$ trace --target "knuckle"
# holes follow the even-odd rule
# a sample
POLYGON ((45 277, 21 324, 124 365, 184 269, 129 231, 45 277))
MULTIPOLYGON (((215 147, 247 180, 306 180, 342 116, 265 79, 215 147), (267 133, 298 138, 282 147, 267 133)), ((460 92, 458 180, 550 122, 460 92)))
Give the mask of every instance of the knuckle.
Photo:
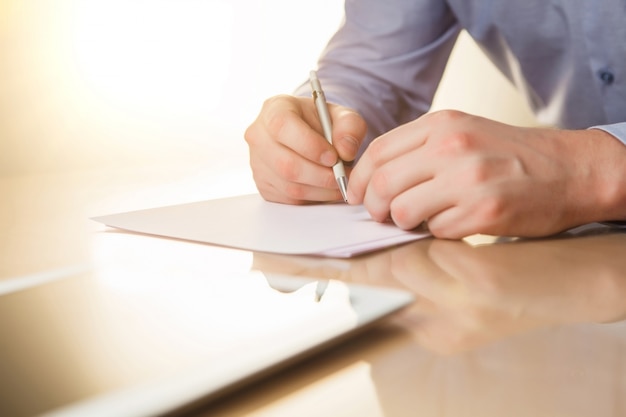
POLYGON ((258 143, 260 136, 258 133, 258 126, 256 122, 247 127, 247 128, 244 133, 244 139, 248 144, 251 147, 258 143))
POLYGON ((292 119, 292 107, 288 104, 292 97, 284 95, 280 95, 269 98, 264 102, 261 113, 261 118, 262 122, 267 128, 272 135, 278 135, 292 119))
POLYGON ((441 147, 442 151, 448 154, 461 154, 466 153, 472 149, 474 144, 473 136, 465 132, 461 131, 457 131, 445 137, 445 138, 442 142, 441 147))
POLYGON ((449 239, 454 240, 462 238, 463 236, 455 232, 453 228, 450 225, 439 222, 429 222, 428 224, 429 230, 434 237, 442 239, 449 239))
POLYGON ((289 155, 278 157, 275 161, 274 165, 277 173, 282 179, 289 181, 294 181, 298 180, 299 176, 299 165, 293 156, 289 155))
POLYGON ((267 98, 263 103, 262 110, 263 112, 270 111, 275 108, 278 107, 282 107, 283 103, 285 103, 290 100, 290 97, 286 95, 282 94, 281 95, 277 95, 267 98))
POLYGON ((372 219, 378 222, 384 222, 388 220, 389 216, 389 212, 387 211, 387 207, 382 206, 378 204, 375 204, 369 201, 364 201, 364 204, 369 214, 372 219))
POLYGON ((374 166, 378 166, 384 159, 385 149, 385 142, 379 139, 375 139, 368 147, 367 150, 367 154, 374 166))
POLYGON ((371 188, 374 193, 380 198, 385 198, 389 197, 391 186, 390 188, 391 181, 389 173, 384 169, 379 169, 373 173, 371 180, 371 188))
POLYGON ((264 188, 257 185, 257 186, 259 193, 264 200, 271 202, 280 202, 275 196, 272 192, 264 188))
POLYGON ((430 113, 430 118, 434 121, 440 123, 455 123, 468 117, 468 114, 458 110, 448 109, 444 109, 446 110, 441 110, 430 113))
POLYGON ((275 136, 279 136, 289 122, 290 116, 288 112, 276 111, 271 111, 266 114, 265 119, 265 123, 269 132, 275 136))
POLYGON ((359 136, 364 136, 367 131, 367 124, 360 114, 355 111, 351 109, 346 108, 339 114, 338 123, 340 125, 350 126, 359 136))
POLYGON ((465 182, 469 185, 477 185, 486 182, 490 177, 490 170, 486 164, 482 160, 478 160, 473 162, 470 167, 463 174, 465 182))
POLYGON ((385 222, 389 217, 389 213, 381 209, 370 209, 369 212, 371 218, 378 222, 385 222))
POLYGON ((431 157, 436 158, 457 158, 461 156, 467 156, 473 152, 474 152, 477 146, 477 139, 472 135, 464 131, 454 130, 444 136, 441 136, 435 139, 431 144, 431 157))
POLYGON ((403 229, 408 230, 412 229, 416 226, 414 218, 414 213, 411 207, 405 203, 394 200, 390 206, 390 214, 392 219, 397 226, 403 229))
POLYGON ((445 227, 439 222, 433 220, 435 219, 429 219, 428 224, 428 229, 430 233, 434 236, 438 238, 445 238, 445 231, 446 233, 445 227))
POLYGON ((322 176, 321 177, 321 183, 320 185, 324 188, 329 189, 338 188, 337 181, 332 170, 328 169, 326 174, 322 176))
POLYGON ((489 227, 501 222, 507 211, 507 205, 505 200, 501 195, 491 194, 493 195, 486 196, 481 199, 481 203, 479 209, 479 217, 482 223, 489 227))
POLYGON ((464 237, 460 232, 457 225, 443 219, 440 214, 436 214, 428 219, 427 223, 428 229, 433 236, 437 238, 446 239, 450 239, 455 240, 464 237))
POLYGON ((306 198, 306 187, 302 184, 290 182, 285 185, 284 192, 287 198, 288 198, 293 202, 303 202, 306 198))

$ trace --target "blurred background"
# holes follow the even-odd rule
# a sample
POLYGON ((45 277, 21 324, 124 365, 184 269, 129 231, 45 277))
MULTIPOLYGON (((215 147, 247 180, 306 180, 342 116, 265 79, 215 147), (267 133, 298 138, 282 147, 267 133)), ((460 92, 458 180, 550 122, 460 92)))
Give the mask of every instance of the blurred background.
MULTIPOLYGON (((307 77, 325 43, 341 23, 343 2, 339 0, 0 0, 0 176, 7 176, 56 171, 156 163, 164 160, 197 158, 201 160, 217 153, 237 154, 247 161, 247 146, 243 139, 243 131, 255 117, 264 99, 278 93, 289 93, 307 77)), ((534 120, 526 104, 507 81, 495 70, 468 36, 463 33, 456 46, 433 108, 455 108, 517 125, 531 125, 534 120)))

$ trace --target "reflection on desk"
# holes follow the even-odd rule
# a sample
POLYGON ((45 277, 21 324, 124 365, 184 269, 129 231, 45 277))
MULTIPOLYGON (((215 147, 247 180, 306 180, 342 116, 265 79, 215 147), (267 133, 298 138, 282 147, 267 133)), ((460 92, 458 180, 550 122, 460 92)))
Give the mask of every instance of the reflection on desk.
POLYGON ((253 267, 268 272, 330 277, 352 281, 410 289, 419 298, 416 303, 389 326, 373 330, 362 337, 293 371, 278 376, 263 386, 223 400, 193 415, 214 416, 326 415, 353 416, 499 416, 617 416, 626 414, 626 322, 622 321, 626 311, 626 234, 602 232, 596 235, 510 242, 475 246, 465 242, 434 239, 416 242, 375 254, 343 262, 312 258, 254 254, 253 267))
POLYGON ((178 168, 165 165, 136 170, 81 172, 0 179, 0 231, 0 281, 62 270, 84 264, 121 269, 109 277, 111 285, 145 285, 151 281, 154 271, 177 274, 183 266, 196 276, 211 276, 215 271, 241 273, 257 268, 267 276, 273 273, 340 279, 357 283, 397 287, 413 291, 418 302, 398 316, 345 343, 234 394, 190 412, 193 416, 347 416, 370 417, 437 416, 456 417, 549 416, 588 417, 626 415, 626 320, 626 235, 602 227, 548 239, 506 241, 478 235, 467 241, 425 240, 348 260, 269 255, 132 234, 107 232, 88 218, 96 214, 195 201, 251 192, 248 170, 234 171, 237 164, 246 165, 246 157, 227 158, 216 152, 216 159, 178 168), (129 278, 121 272, 130 269, 141 272, 129 278))
POLYGON ((474 246, 464 241, 430 239, 409 244, 352 261, 320 260, 303 257, 283 257, 258 253, 254 255, 253 267, 268 271, 314 276, 322 276, 383 286, 392 286, 411 290, 418 301, 397 320, 407 325, 420 345, 440 353, 452 353, 470 349, 516 333, 570 323, 598 323, 619 321, 626 317, 626 233, 605 233, 607 229, 601 229, 598 235, 534 240, 523 240, 474 246))

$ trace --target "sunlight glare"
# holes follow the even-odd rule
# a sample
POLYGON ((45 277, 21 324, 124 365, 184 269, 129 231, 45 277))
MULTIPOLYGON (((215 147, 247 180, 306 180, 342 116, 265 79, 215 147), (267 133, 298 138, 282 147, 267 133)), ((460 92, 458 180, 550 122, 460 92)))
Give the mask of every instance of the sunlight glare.
POLYGON ((231 47, 230 40, 232 9, 226 1, 212 1, 192 0, 181 2, 158 0, 83 0, 76 3, 74 23, 74 58, 80 74, 86 86, 111 105, 122 111, 156 112, 164 116, 178 108, 177 117, 191 118, 200 113, 206 114, 218 106, 228 74, 231 47))

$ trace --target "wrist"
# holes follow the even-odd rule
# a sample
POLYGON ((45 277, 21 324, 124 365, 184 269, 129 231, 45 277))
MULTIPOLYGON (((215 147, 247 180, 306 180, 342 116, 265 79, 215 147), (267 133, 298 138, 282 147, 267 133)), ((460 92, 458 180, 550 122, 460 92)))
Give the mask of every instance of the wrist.
POLYGON ((591 146, 589 150, 594 173, 592 186, 589 191, 597 205, 596 221, 611 221, 620 222, 626 225, 626 146, 614 136, 604 130, 596 129, 589 129, 584 133, 589 136, 591 146))

